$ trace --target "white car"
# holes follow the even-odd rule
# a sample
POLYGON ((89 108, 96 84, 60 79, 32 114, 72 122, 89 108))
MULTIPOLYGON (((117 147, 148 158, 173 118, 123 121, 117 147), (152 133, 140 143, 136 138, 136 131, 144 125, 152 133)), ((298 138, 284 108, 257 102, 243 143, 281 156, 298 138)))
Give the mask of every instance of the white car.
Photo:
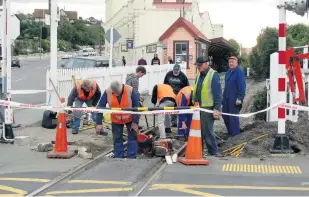
POLYGON ((66 54, 61 58, 64 59, 69 59, 73 57, 71 54, 66 54))

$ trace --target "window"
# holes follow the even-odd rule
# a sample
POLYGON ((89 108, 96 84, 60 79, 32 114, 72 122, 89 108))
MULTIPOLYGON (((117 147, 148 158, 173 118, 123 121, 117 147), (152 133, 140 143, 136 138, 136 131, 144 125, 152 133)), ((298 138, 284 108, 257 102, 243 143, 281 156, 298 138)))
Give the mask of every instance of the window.
POLYGON ((197 46, 197 54, 196 52, 197 57, 196 58, 201 56, 208 57, 207 45, 204 43, 202 43, 198 42, 196 46, 197 46))
POLYGON ((185 0, 176 0, 176 2, 185 2, 185 0))
POLYGON ((174 61, 177 62, 181 63, 183 61, 188 62, 188 43, 186 42, 175 42, 175 47, 174 45, 175 50, 175 54, 174 61))
POLYGON ((153 2, 162 2, 162 0, 153 0, 153 2))

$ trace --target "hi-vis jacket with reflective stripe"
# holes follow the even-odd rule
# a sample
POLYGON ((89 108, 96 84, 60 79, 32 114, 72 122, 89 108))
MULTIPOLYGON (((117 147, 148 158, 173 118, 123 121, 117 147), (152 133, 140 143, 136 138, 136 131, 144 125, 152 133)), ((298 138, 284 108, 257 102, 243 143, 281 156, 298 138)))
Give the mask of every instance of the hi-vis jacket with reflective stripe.
MULTIPOLYGON (((107 97, 107 101, 110 107, 113 108, 132 108, 132 101, 131 96, 133 89, 132 87, 128 85, 124 85, 123 87, 124 87, 120 103, 118 101, 116 95, 114 95, 110 89, 106 89, 107 97)), ((111 117, 111 119, 113 123, 120 124, 124 124, 128 123, 132 121, 132 115, 130 114, 113 114, 112 112, 111 117)))
POLYGON ((91 91, 90 89, 89 94, 87 98, 86 97, 84 93, 84 90, 82 88, 83 80, 81 80, 76 82, 76 89, 78 94, 78 98, 81 100, 87 101, 93 99, 94 96, 96 92, 97 86, 96 82, 92 80, 90 80, 91 84, 91 91))
POLYGON ((183 94, 186 98, 187 102, 187 106, 189 106, 190 103, 191 93, 193 91, 193 87, 191 86, 187 86, 183 88, 179 91, 179 92, 176 97, 177 106, 180 106, 181 104, 183 94))
MULTIPOLYGON (((200 107, 213 107, 214 105, 214 100, 212 90, 212 79, 216 71, 211 68, 210 68, 205 77, 203 83, 201 93, 201 102, 200 107)), ((192 99, 192 100, 194 104, 196 94, 197 86, 199 80, 200 74, 199 72, 197 78, 197 79, 195 83, 193 92, 192 99)))

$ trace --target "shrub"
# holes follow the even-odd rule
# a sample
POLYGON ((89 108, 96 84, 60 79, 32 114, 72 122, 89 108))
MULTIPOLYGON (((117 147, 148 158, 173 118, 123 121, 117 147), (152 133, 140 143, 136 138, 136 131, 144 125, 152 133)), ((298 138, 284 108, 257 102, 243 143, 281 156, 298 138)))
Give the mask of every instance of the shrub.
MULTIPOLYGON (((250 112, 254 112, 262 110, 266 108, 267 106, 267 89, 265 86, 264 89, 261 90, 256 93, 257 94, 253 96, 253 104, 251 108, 250 107, 250 112)), ((266 122, 266 112, 264 112, 262 113, 256 114, 254 118, 257 120, 265 120, 266 122)))

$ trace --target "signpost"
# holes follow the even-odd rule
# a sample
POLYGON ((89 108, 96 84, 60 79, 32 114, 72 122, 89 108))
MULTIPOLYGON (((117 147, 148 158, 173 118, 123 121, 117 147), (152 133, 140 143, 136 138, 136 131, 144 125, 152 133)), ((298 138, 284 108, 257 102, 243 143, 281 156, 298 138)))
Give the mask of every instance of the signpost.
POLYGON ((109 66, 111 69, 112 65, 112 58, 113 50, 113 46, 121 37, 121 36, 118 31, 113 28, 115 27, 111 27, 105 34, 104 37, 110 44, 110 53, 109 66))
MULTIPOLYGON (((6 99, 11 102, 11 46, 12 42, 19 36, 20 32, 20 21, 15 15, 11 15, 11 0, 3 0, 3 11, 1 14, 0 36, 2 43, 2 60, 3 58, 2 67, 2 87, 1 96, 3 100, 6 99)), ((5 118, 2 118, 3 126, 1 139, 7 142, 14 142, 14 137, 12 125, 13 121, 13 114, 10 106, 7 107, 1 106, 1 113, 5 118)))

